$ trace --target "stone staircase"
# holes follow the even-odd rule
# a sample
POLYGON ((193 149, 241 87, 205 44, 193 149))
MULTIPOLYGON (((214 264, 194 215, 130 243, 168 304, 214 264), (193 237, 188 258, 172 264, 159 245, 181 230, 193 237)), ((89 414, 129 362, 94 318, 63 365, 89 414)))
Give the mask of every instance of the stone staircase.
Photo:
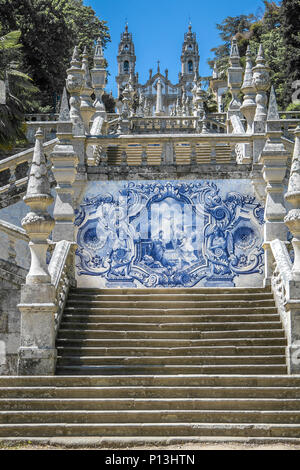
POLYGON ((60 328, 57 343, 58 352, 57 375, 53 377, 0 377, 0 438, 63 438, 99 438, 118 445, 142 442, 165 442, 171 439, 184 440, 296 440, 300 439, 300 376, 288 376, 285 361, 285 337, 270 289, 217 289, 201 288, 197 289, 140 289, 136 290, 108 289, 78 289, 71 291, 60 328))
POLYGON ((198 289, 106 289, 101 291, 93 289, 78 289, 71 292, 63 317, 57 341, 58 352, 57 371, 58 375, 140 374, 286 374, 286 368, 284 331, 270 290, 229 288, 225 289, 202 288, 198 289))

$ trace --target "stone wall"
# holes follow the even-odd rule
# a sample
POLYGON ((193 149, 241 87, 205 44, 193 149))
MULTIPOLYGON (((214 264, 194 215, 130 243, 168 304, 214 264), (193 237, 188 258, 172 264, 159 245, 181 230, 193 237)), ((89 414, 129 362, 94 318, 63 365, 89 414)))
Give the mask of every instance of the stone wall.
POLYGON ((20 340, 20 312, 17 306, 20 300, 20 290, 21 284, 25 282, 26 271, 23 269, 7 261, 0 260, 0 375, 17 375, 17 366, 18 352, 20 340))

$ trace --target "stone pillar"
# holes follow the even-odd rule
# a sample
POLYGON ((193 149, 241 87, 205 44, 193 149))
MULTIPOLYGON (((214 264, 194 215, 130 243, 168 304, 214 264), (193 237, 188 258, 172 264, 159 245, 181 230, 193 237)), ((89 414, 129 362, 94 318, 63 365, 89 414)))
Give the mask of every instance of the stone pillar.
POLYGON ((269 284, 272 273, 271 262, 270 242, 275 239, 287 241, 287 230, 283 220, 286 213, 284 198, 284 192, 283 181, 286 175, 287 161, 289 154, 286 150, 281 139, 281 125, 277 107, 275 92, 272 86, 270 98, 267 121, 267 140, 258 162, 263 165, 262 172, 264 180, 267 184, 266 189, 265 217, 264 234, 265 264, 265 283, 269 284))
POLYGON ((85 47, 82 57, 82 62, 83 80, 83 84, 80 97, 81 100, 80 105, 80 110, 83 120, 86 134, 89 134, 90 121, 95 112, 91 98, 93 91, 91 81, 91 77, 88 64, 88 57, 87 50, 85 47))
POLYGON ((54 221, 47 211, 47 207, 52 203, 53 199, 50 193, 50 187, 47 175, 46 161, 43 152, 43 135, 40 128, 36 135, 36 140, 33 158, 28 183, 27 192, 24 200, 30 208, 30 212, 22 219, 22 224, 30 240, 29 245, 31 253, 31 264, 26 280, 26 284, 21 287, 21 300, 18 306, 21 313, 21 333, 18 364, 18 375, 54 375, 56 358, 55 339, 55 329, 54 316, 56 308, 55 303, 55 289, 51 284, 51 280, 46 261, 46 254, 49 245, 47 239, 54 226, 54 221))
POLYGON ((118 129, 118 133, 121 134, 129 134, 129 127, 130 123, 128 118, 129 114, 129 109, 130 93, 129 88, 127 83, 123 92, 123 98, 122 103, 123 103, 121 116, 119 122, 118 129))
POLYGON ((91 135, 97 135, 101 134, 102 125, 104 120, 107 120, 107 116, 104 104, 102 98, 104 91, 106 83, 106 78, 107 74, 105 66, 105 60, 102 47, 101 40, 102 39, 98 38, 96 45, 94 56, 94 65, 91 71, 92 80, 92 84, 94 91, 95 95, 95 99, 94 103, 95 113, 93 117, 93 122, 91 130, 91 135))
POLYGON ((204 107, 205 96, 205 92, 201 87, 201 81, 197 79, 197 83, 196 81, 195 84, 193 91, 193 115, 202 119, 205 112, 204 107))
POLYGON ((52 168, 53 174, 57 183, 56 190, 56 196, 53 214, 55 221, 55 227, 52 236, 53 241, 58 241, 65 240, 73 242, 75 240, 74 213, 73 202, 74 190, 73 185, 77 172, 76 167, 79 161, 72 144, 72 123, 59 123, 57 135, 59 141, 55 146, 51 154, 52 168))
POLYGON ((257 92, 256 97, 256 111, 254 120, 258 122, 265 122, 267 118, 267 92, 270 87, 270 79, 269 74, 270 68, 266 64, 264 53, 262 45, 260 45, 258 53, 256 60, 256 65, 253 69, 253 83, 257 92))
POLYGON ((241 89, 244 95, 244 99, 241 108, 240 108, 247 121, 247 128, 246 133, 250 135, 253 131, 253 125, 256 108, 255 95, 256 97, 255 88, 253 82, 252 64, 251 59, 251 53, 249 45, 246 54, 246 64, 243 83, 241 89))
POLYGON ((285 307, 288 315, 290 328, 288 342, 289 346, 288 357, 289 373, 296 374, 300 374, 300 127, 299 124, 295 131, 295 143, 287 193, 284 198, 294 207, 288 213, 284 220, 293 236, 292 242, 294 250, 294 261, 292 271, 293 279, 289 282, 286 294, 287 301, 285 307))
POLYGON ((83 72, 81 69, 81 63, 79 57, 78 47, 76 46, 73 53, 72 59, 70 65, 72 66, 67 70, 67 74, 66 85, 67 89, 70 94, 70 118, 73 124, 73 129, 74 135, 80 135, 84 134, 84 126, 82 118, 80 111, 80 98, 79 96, 82 89, 83 79, 83 72))
POLYGON ((157 81, 157 86, 156 105, 156 109, 155 114, 156 116, 160 116, 164 114, 163 112, 162 95, 162 86, 160 76, 157 81))
POLYGON ((241 103, 239 99, 239 94, 242 83, 243 70, 240 64, 240 56, 239 52, 236 38, 233 38, 231 44, 230 58, 229 60, 230 66, 228 69, 228 86, 232 95, 232 99, 229 105, 227 113, 227 128, 229 133, 231 131, 231 127, 230 120, 231 116, 235 115, 242 118, 242 114, 240 111, 241 103))
MULTIPOLYGON (((300 128, 299 124, 295 131, 295 143, 288 188, 285 198, 293 207, 288 213, 284 220, 293 236, 292 242, 294 250, 294 262, 292 271, 294 280, 300 282, 300 128)), ((299 292, 299 299, 300 297, 300 290, 299 292)))

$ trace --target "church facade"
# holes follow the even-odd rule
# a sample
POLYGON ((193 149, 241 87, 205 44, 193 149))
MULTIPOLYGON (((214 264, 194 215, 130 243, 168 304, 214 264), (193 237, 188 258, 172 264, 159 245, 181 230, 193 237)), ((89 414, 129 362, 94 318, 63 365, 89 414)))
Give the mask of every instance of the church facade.
POLYGON ((139 112, 145 108, 147 115, 179 115, 183 106, 183 113, 187 114, 192 102, 192 92, 194 84, 194 78, 198 79, 199 73, 199 62, 200 58, 196 36, 190 25, 187 33, 184 34, 184 40, 180 57, 181 65, 181 70, 178 75, 178 83, 172 83, 168 76, 168 68, 162 74, 158 60, 157 70, 154 74, 152 69, 149 70, 149 77, 146 83, 139 83, 139 76, 136 70, 136 59, 133 39, 132 34, 128 32, 128 27, 126 24, 125 31, 121 35, 121 39, 119 46, 117 59, 118 63, 118 73, 116 80, 118 87, 118 94, 121 95, 124 89, 127 84, 137 92, 139 112))

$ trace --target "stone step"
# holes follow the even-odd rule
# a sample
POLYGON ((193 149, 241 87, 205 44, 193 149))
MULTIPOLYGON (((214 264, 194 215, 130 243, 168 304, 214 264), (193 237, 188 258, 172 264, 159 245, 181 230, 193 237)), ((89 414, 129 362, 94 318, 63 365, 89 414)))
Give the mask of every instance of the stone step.
POLYGON ((167 349, 174 348, 207 347, 205 348, 222 347, 279 347, 281 346, 286 347, 286 338, 250 338, 243 339, 239 338, 235 339, 198 339, 200 340, 192 339, 185 340, 175 339, 124 339, 122 335, 119 339, 112 339, 108 338, 104 339, 73 339, 61 338, 57 340, 57 346, 67 348, 113 348, 115 347, 130 348, 131 352, 135 348, 140 348, 144 349, 151 348, 153 349, 158 347, 167 349))
POLYGON ((300 415, 299 411, 289 410, 280 411, 276 410, 260 411, 238 410, 185 410, 168 410, 103 410, 99 411, 81 410, 63 411, 65 410, 42 411, 38 410, 30 411, 0 411, 0 424, 17 424, 26 423, 30 424, 37 423, 64 423, 65 425, 69 423, 86 423, 90 424, 117 423, 138 423, 142 425, 149 423, 195 423, 199 422, 206 423, 236 423, 287 424, 291 423, 300 425, 300 415))
POLYGON ((136 295, 157 294, 208 294, 206 295, 215 294, 244 294, 248 293, 252 294, 259 293, 271 293, 271 286, 266 287, 219 287, 181 288, 110 288, 71 288, 70 291, 70 297, 74 294, 84 294, 111 295, 116 294, 121 295, 138 294, 136 295))
POLYGON ((260 410, 265 411, 300 411, 300 399, 285 398, 284 400, 276 398, 217 398, 191 398, 187 397, 181 398, 135 398, 63 398, 0 398, 0 410, 5 411, 46 411, 75 410, 79 411, 86 410, 104 411, 113 410, 133 411, 142 410, 172 410, 247 410, 256 411, 260 410))
POLYGON ((169 330, 161 331, 154 330, 146 331, 133 331, 129 329, 125 331, 113 330, 92 330, 70 328, 68 324, 64 327, 62 323, 58 334, 58 338, 70 338, 74 339, 79 338, 87 338, 98 339, 109 338, 113 339, 117 338, 154 339, 213 339, 232 338, 230 339, 241 338, 246 339, 253 338, 285 338, 283 329, 278 329, 280 328, 270 330, 266 329, 257 329, 251 330, 239 329, 228 331, 199 331, 199 329, 196 331, 167 331, 169 330))
POLYGON ((273 364, 271 365, 280 364, 286 365, 286 360, 285 355, 261 355, 241 356, 243 355, 228 356, 224 355, 220 356, 214 355, 207 356, 203 355, 183 356, 115 356, 70 356, 64 355, 62 356, 58 356, 57 363, 59 366, 64 365, 107 365, 132 366, 136 365, 143 366, 161 365, 165 366, 174 365, 188 366, 193 365, 216 365, 225 364, 236 365, 273 364))
POLYGON ((65 322, 63 317, 61 325, 61 329, 65 329, 80 330, 81 328, 86 332, 99 330, 114 329, 118 331, 134 330, 144 332, 145 330, 154 332, 156 330, 162 330, 164 329, 168 331, 176 330, 183 331, 217 331, 224 332, 230 330, 266 330, 279 329, 283 326, 280 321, 273 321, 241 322, 197 322, 193 321, 189 322, 174 323, 170 322, 157 321, 157 323, 141 323, 137 322, 123 321, 112 323, 108 322, 88 323, 83 324, 83 323, 73 321, 65 322))
POLYGON ((163 366, 159 365, 112 365, 75 365, 74 363, 71 365, 58 365, 56 371, 57 375, 127 375, 139 375, 156 374, 158 375, 181 374, 251 374, 255 375, 260 374, 287 374, 287 367, 283 364, 272 364, 268 365, 264 364, 245 364, 197 365, 187 365, 181 366, 177 364, 173 365, 168 364, 163 366))
POLYGON ((107 308, 157 308, 161 309, 178 308, 182 307, 185 308, 215 308, 219 307, 219 308, 260 307, 274 307, 274 299, 257 300, 224 300, 204 300, 200 302, 187 300, 168 301, 154 300, 141 301, 137 300, 132 301, 120 300, 111 301, 87 300, 72 300, 71 297, 68 301, 68 307, 74 306, 78 308, 98 307, 107 308))
POLYGON ((255 315, 257 314, 245 315, 241 314, 223 315, 203 315, 185 316, 177 315, 179 316, 167 315, 148 316, 140 315, 125 315, 121 314, 113 316, 104 314, 102 315, 91 315, 69 314, 65 311, 63 318, 63 323, 82 323, 86 325, 91 323, 95 324, 100 323, 112 323, 110 324, 127 322, 138 323, 183 323, 219 323, 225 322, 229 323, 246 322, 256 323, 257 322, 280 322, 280 318, 278 314, 263 314, 255 315))
POLYGON ((231 399, 244 399, 244 400, 264 398, 268 401, 277 399, 281 404, 283 410, 285 406, 286 400, 300 399, 300 387, 284 386, 280 387, 270 386, 265 387, 263 386, 252 387, 246 386, 241 387, 237 386, 224 387, 220 386, 145 386, 106 386, 102 387, 92 386, 62 386, 56 387, 46 386, 36 387, 4 387, 0 388, 0 399, 18 399, 27 401, 31 399, 41 400, 48 399, 76 399, 87 400, 95 398, 100 399, 124 398, 131 399, 158 399, 163 398, 168 400, 173 399, 182 399, 193 398, 214 400, 215 398, 224 400, 231 399))
POLYGON ((237 347, 223 346, 215 346, 212 350, 212 346, 206 346, 200 347, 194 346, 190 346, 186 348, 176 347, 165 348, 159 347, 136 347, 132 348, 120 347, 77 347, 58 346, 57 348, 59 356, 65 355, 70 356, 153 356, 194 356, 194 355, 198 356, 202 355, 207 356, 224 355, 228 356, 239 355, 243 356, 247 355, 251 356, 256 355, 260 356, 265 355, 285 355, 285 347, 271 346, 267 347, 263 346, 237 347))
POLYGON ((0 388, 7 387, 21 388, 26 387, 93 387, 144 387, 156 386, 167 387, 233 387, 292 387, 300 387, 300 375, 283 375, 279 374, 267 375, 254 374, 249 375, 245 374, 243 376, 234 374, 222 375, 219 374, 215 375, 196 374, 168 375, 152 375, 138 376, 134 375, 126 376, 113 375, 109 376, 76 376, 72 377, 67 375, 62 377, 56 376, 0 376, 0 388))
POLYGON ((212 436, 225 437, 245 437, 278 438, 282 437, 289 438, 299 438, 300 432, 300 424, 235 423, 226 424, 209 422, 177 423, 149 423, 145 424, 141 423, 136 424, 132 423, 107 423, 103 422, 100 424, 91 424, 83 423, 66 425, 65 423, 45 424, 10 424, 0 425, 0 437, 17 437, 70 436, 76 436, 133 437, 139 437, 143 433, 143 437, 164 436, 203 436, 208 437, 212 436))
POLYGON ((127 294, 121 294, 117 293, 111 294, 103 294, 93 293, 89 294, 78 292, 74 292, 69 296, 68 301, 119 301, 146 301, 150 300, 167 301, 198 301, 239 300, 255 301, 262 300, 273 300, 273 296, 271 292, 251 293, 238 293, 234 292, 230 293, 203 294, 199 293, 194 293, 180 294, 176 291, 172 293, 139 293, 137 288, 137 293, 127 294))
POLYGON ((248 315, 250 316, 259 314, 278 314, 276 307, 256 307, 248 308, 242 307, 232 308, 197 308, 165 309, 157 308, 153 309, 143 308, 144 309, 136 308, 96 308, 90 307, 78 308, 75 304, 73 307, 67 306, 64 311, 64 314, 80 315, 88 317, 90 316, 105 315, 118 315, 153 316, 161 315, 166 316, 176 316, 197 315, 203 315, 207 316, 220 314, 225 315, 227 320, 232 315, 248 315))

